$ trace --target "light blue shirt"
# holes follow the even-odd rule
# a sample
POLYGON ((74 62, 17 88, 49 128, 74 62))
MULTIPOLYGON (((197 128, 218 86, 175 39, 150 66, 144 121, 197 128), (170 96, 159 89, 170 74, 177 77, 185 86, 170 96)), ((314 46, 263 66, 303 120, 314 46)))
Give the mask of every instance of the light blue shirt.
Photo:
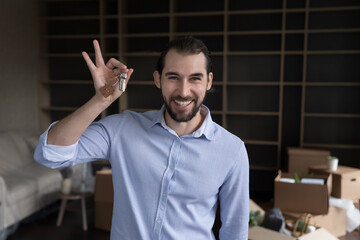
POLYGON ((206 118, 201 127, 190 135, 180 137, 164 123, 164 105, 161 110, 142 113, 127 111, 121 114, 112 115, 90 125, 76 144, 68 146, 56 146, 47 144, 47 131, 41 135, 39 144, 34 155, 36 161, 49 167, 54 168, 72 165, 100 159, 108 159, 112 167, 114 194, 114 202, 111 235, 111 240, 189 240, 206 240, 215 239, 212 231, 217 207, 219 203, 222 226, 220 230, 220 240, 248 240, 249 204, 249 170, 248 157, 243 141, 212 121, 209 110, 205 106, 201 106, 201 112, 206 118))

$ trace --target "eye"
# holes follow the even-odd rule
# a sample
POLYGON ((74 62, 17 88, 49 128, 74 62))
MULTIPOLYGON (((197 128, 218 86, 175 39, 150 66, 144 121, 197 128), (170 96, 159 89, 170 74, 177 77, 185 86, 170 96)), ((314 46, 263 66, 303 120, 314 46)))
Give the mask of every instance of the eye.
POLYGON ((194 81, 200 81, 202 79, 199 77, 192 77, 191 80, 194 81))
POLYGON ((169 76, 168 79, 175 80, 179 79, 178 78, 177 76, 169 76))

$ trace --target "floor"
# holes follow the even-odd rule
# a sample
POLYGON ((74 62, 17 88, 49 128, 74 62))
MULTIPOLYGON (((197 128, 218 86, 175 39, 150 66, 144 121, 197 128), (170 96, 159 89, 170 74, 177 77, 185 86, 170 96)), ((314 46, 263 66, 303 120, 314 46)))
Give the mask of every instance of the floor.
MULTIPOLYGON (((81 212, 67 211, 64 216, 63 222, 60 227, 56 227, 56 223, 57 219, 60 202, 54 204, 45 210, 27 219, 20 224, 18 226, 15 232, 6 239, 9 240, 46 240, 50 239, 55 240, 97 240, 109 240, 110 236, 109 232, 94 228, 94 211, 92 199, 90 198, 87 202, 87 207, 88 231, 83 231, 82 226, 82 219, 81 212)), ((342 240, 360 240, 360 233, 356 231, 338 239, 342 240)), ((76 200, 73 204, 76 204, 72 208, 77 206, 76 200)), ((80 209, 80 204, 77 208, 80 209)))
MULTIPOLYGON (((95 240, 110 240, 110 233, 102 230, 94 228, 94 218, 93 203, 90 198, 87 202, 88 231, 83 231, 82 224, 82 216, 80 211, 66 211, 61 226, 57 228, 56 224, 60 202, 58 202, 49 207, 46 211, 40 213, 26 220, 19 225, 14 234, 10 235, 6 240, 49 240, 47 239, 56 240, 95 240)), ((81 209, 80 203, 78 207, 77 205, 79 201, 73 201, 75 205, 69 208, 79 207, 77 209, 81 209)))

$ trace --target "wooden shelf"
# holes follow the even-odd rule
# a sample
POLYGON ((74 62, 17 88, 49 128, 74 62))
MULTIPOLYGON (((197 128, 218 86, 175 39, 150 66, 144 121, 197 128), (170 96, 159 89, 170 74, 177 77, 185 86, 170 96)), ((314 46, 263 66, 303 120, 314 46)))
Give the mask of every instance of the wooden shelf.
POLYGON ((122 14, 121 18, 122 17, 124 19, 130 19, 147 18, 151 18, 164 17, 168 17, 171 15, 168 13, 148 13, 144 14, 122 14))
POLYGON ((254 145, 269 145, 278 146, 279 144, 279 142, 274 141, 270 141, 254 140, 244 140, 245 144, 254 145))
POLYGON ((277 171, 278 169, 274 167, 267 167, 256 165, 250 165, 250 170, 265 171, 277 171))
MULTIPOLYGON (((40 56, 42 57, 49 58, 53 57, 54 58, 70 58, 79 57, 83 58, 82 57, 81 53, 46 53, 40 56)), ((95 54, 91 54, 90 52, 89 56, 93 56, 95 54)))
POLYGON ((128 84, 128 85, 132 86, 130 85, 154 85, 154 82, 152 81, 129 81, 128 84))
MULTIPOLYGON (((165 0, 160 3, 143 0, 98 0, 90 1, 44 0, 40 2, 42 13, 40 17, 41 29, 40 40, 42 61, 39 76, 41 104, 49 107, 39 107, 41 128, 45 130, 50 122, 76 109, 93 92, 91 76, 81 55, 81 51, 87 51, 93 60, 92 39, 99 39, 105 58, 115 57, 136 69, 125 94, 100 116, 102 117, 128 109, 139 112, 159 109, 163 102, 159 89, 154 86, 152 74, 163 46, 168 40, 183 36, 193 35, 203 40, 212 53, 214 74, 213 86, 206 99, 206 105, 211 109, 213 120, 244 140, 248 151, 252 175, 258 171, 274 172, 282 167, 287 146, 318 148, 333 151, 347 164, 360 167, 360 163, 356 160, 360 155, 360 128, 358 124, 360 116, 360 73, 359 69, 360 57, 360 2, 292 1, 257 1, 209 0, 205 6, 194 2, 190 8, 187 0, 165 0), (72 96, 75 91, 82 91, 81 96, 72 96)), ((262 183, 253 176, 254 185, 263 191, 262 183)), ((269 172, 266 177, 273 177, 269 172)))
POLYGON ((79 107, 65 107, 57 106, 54 106, 50 107, 42 107, 43 110, 48 111, 61 111, 70 112, 74 111, 79 107))
POLYGON ((333 149, 334 148, 348 149, 352 149, 359 150, 360 149, 360 145, 356 145, 340 144, 332 144, 314 143, 304 143, 304 147, 317 148, 333 149))
POLYGON ((204 36, 223 36, 224 34, 224 32, 222 31, 215 31, 209 32, 203 31, 205 32, 185 32, 187 33, 181 32, 174 32, 173 35, 178 37, 182 36, 186 36, 191 35, 199 37, 204 36))
POLYGON ((328 12, 332 11, 334 12, 345 11, 360 10, 360 7, 358 6, 339 6, 335 7, 327 7, 313 8, 309 8, 309 12, 328 12))
POLYGON ((51 40, 49 39, 93 39, 100 38, 100 36, 99 34, 95 34, 83 35, 71 34, 73 35, 42 35, 41 38, 45 40, 47 39, 51 40))
POLYGON ((360 54, 360 50, 326 50, 328 51, 321 50, 317 51, 311 50, 310 52, 310 50, 306 52, 308 53, 306 54, 311 55, 335 55, 352 54, 360 54))
POLYGON ((142 57, 144 56, 155 57, 159 56, 160 53, 158 52, 145 52, 147 53, 141 52, 135 52, 133 53, 127 53, 121 54, 125 57, 142 57))
POLYGON ((360 114, 351 114, 333 113, 305 113, 304 116, 307 117, 313 117, 330 118, 360 118, 360 114))
POLYGON ((262 111, 264 112, 256 111, 229 111, 225 113, 228 115, 239 115, 256 116, 279 116, 279 112, 270 112, 262 111))
POLYGON ((92 85, 94 84, 92 80, 85 81, 83 80, 51 80, 47 81, 43 81, 42 84, 50 85, 51 84, 57 84, 64 85, 62 84, 66 85, 66 84, 70 85, 81 84, 88 85, 92 85))
POLYGON ((55 17, 45 17, 41 18, 41 21, 70 21, 87 20, 97 20, 101 17, 99 16, 57 16, 55 17))
POLYGON ((306 82, 305 85, 310 86, 324 86, 335 87, 346 86, 353 87, 360 86, 360 82, 306 82))
POLYGON ((278 86, 282 83, 278 82, 255 82, 257 81, 251 82, 243 82, 239 81, 237 82, 227 82, 226 85, 231 86, 278 86))
POLYGON ((136 38, 153 37, 169 37, 169 33, 133 33, 129 34, 130 33, 126 34, 123 34, 122 37, 129 38, 136 38))

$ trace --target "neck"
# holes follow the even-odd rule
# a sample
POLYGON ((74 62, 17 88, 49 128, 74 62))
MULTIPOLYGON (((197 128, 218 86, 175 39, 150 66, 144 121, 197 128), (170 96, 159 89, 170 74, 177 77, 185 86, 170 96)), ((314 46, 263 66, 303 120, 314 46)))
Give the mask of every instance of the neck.
POLYGON ((171 118, 171 117, 165 109, 164 117, 166 123, 170 128, 176 132, 179 137, 186 135, 188 135, 192 133, 201 127, 202 124, 205 119, 205 118, 206 117, 201 115, 201 111, 199 110, 194 117, 190 120, 186 122, 178 122, 171 118))

